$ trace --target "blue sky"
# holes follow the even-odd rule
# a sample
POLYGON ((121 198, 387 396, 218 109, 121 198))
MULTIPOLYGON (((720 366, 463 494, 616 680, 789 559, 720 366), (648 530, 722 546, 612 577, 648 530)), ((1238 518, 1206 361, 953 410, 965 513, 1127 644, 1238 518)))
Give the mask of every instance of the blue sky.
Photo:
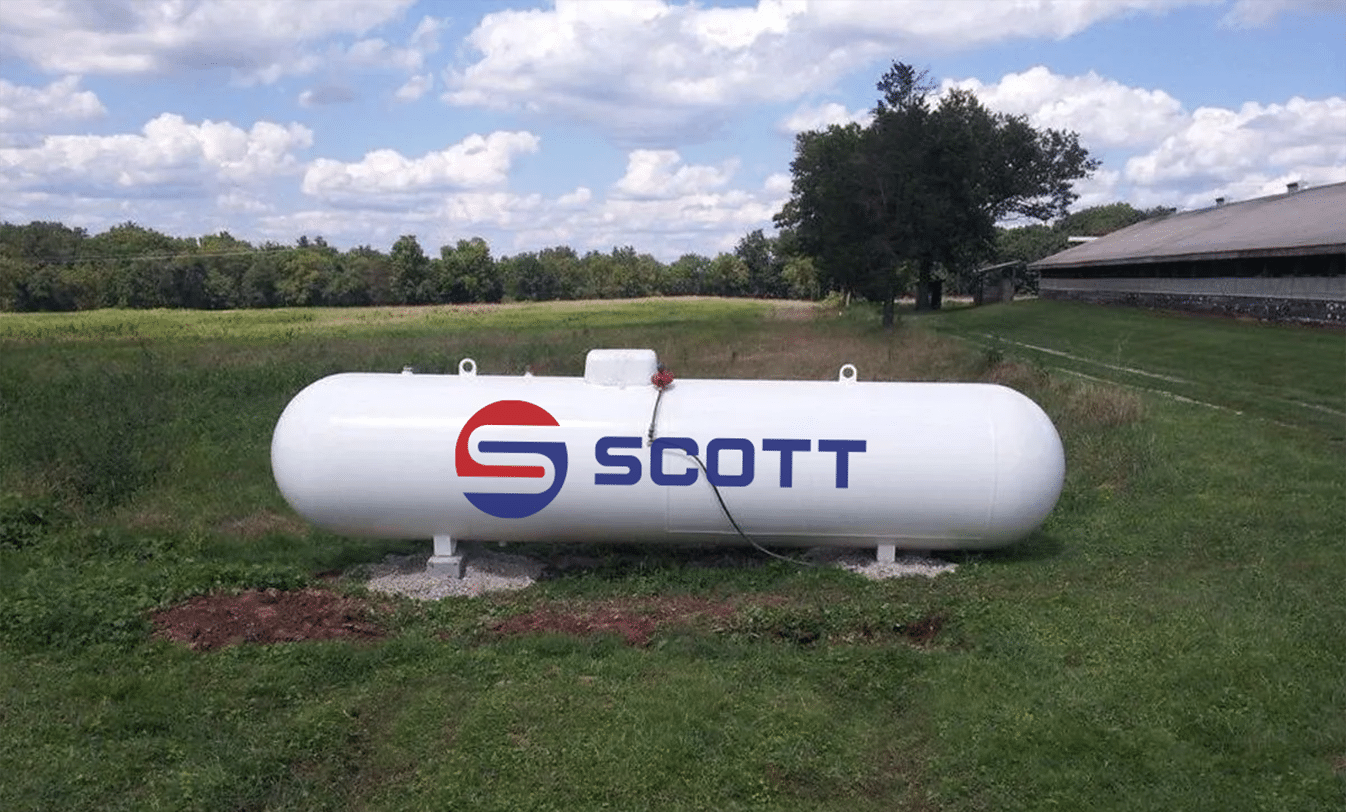
POLYGON ((367 243, 386 250, 400 234, 416 234, 428 252, 470 236, 485 236, 498 256, 564 243, 583 251, 629 244, 669 261, 688 251, 714 255, 770 220, 787 196, 794 131, 862 118, 875 99, 874 81, 894 59, 922 67, 940 84, 972 88, 990 108, 1028 117, 1036 126, 1073 129, 1104 165, 1078 186, 1080 207, 1117 201, 1190 209, 1282 191, 1290 180, 1313 186, 1346 181, 1346 0, 842 0, 691 4, 645 0, 509 3, 390 0, 5 0, 0 6, 0 220, 57 220, 97 232, 128 219, 181 237, 226 231, 246 240, 290 243, 305 233, 344 247, 367 243))

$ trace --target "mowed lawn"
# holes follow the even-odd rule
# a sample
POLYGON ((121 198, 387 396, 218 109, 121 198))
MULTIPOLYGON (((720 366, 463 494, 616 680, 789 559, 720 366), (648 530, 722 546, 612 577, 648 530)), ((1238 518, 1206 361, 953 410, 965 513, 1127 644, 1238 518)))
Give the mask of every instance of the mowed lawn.
MULTIPOLYGON (((1031 301, 905 319, 890 333, 861 308, 844 315, 764 302, 658 300, 464 308, 0 315, 0 809, 557 809, 983 810, 1036 809, 1334 810, 1346 804, 1346 335, 1336 331, 1031 301), (1002 553, 952 556, 959 569, 939 577, 870 582, 844 571, 768 561, 727 566, 693 549, 582 548, 595 563, 512 594, 425 602, 376 597, 369 611, 389 634, 379 641, 246 644, 203 653, 153 637, 149 613, 201 593, 314 585, 362 597, 359 578, 315 578, 428 547, 428 542, 346 540, 311 528, 286 507, 269 478, 269 433, 286 401, 311 380, 341 370, 449 372, 470 355, 484 374, 579 375, 591 347, 651 347, 682 377, 834 379, 841 363, 856 363, 864 380, 995 380, 1038 399, 1057 424, 1067 449, 1067 487, 1041 532, 1002 553), (501 621, 530 611, 577 615, 682 598, 738 605, 735 613, 661 628, 641 646, 612 635, 497 634, 501 621)), ((512 552, 551 555, 551 545, 514 545, 512 552)))

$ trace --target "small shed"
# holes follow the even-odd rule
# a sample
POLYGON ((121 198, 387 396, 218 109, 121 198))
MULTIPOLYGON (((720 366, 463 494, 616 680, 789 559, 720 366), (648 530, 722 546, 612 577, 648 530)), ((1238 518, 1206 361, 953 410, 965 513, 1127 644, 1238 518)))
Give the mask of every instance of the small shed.
POLYGON ((1015 260, 980 268, 975 273, 975 280, 972 292, 974 304, 978 305, 1012 301, 1015 293, 1016 281, 1024 265, 1023 262, 1015 260))

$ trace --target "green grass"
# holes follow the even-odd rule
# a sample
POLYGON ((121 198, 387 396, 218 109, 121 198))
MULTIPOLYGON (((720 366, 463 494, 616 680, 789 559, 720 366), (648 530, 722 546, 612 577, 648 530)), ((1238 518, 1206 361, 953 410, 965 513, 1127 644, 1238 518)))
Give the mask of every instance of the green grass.
POLYGON ((923 325, 1050 366, 1135 386, 1167 392, 1272 420, 1323 429, 1336 438, 1346 440, 1346 341, 1340 328, 1298 327, 1174 313, 1039 300, 1016 303, 1012 306, 959 309, 921 319, 923 325))
POLYGON ((104 312, 70 315, 0 315, 0 809, 34 809, 1081 809, 1340 810, 1346 797, 1346 480, 1340 420, 1303 404, 1342 409, 1344 338, 1336 332, 1032 301, 908 319, 890 334, 857 317, 777 320, 764 302, 681 301, 535 305, 468 312, 447 308, 236 313, 104 312), (269 432, 288 398, 318 376, 344 369, 451 371, 468 355, 487 373, 580 374, 589 347, 650 346, 681 376, 834 379, 841 362, 857 363, 863 379, 1003 380, 1037 398, 1059 426, 1068 454, 1067 488, 1041 532, 1004 552, 958 556, 959 570, 941 578, 870 583, 843 572, 787 566, 706 568, 693 550, 658 549, 497 597, 389 602, 382 616, 393 634, 382 642, 276 644, 197 653, 149 637, 147 611, 211 590, 306 584, 313 575, 427 547, 426 543, 335 538, 296 519, 274 490, 268 466, 269 432), (663 631, 642 649, 612 638, 500 637, 485 632, 494 620, 531 609, 670 595, 761 599, 728 620, 663 631), (919 618, 945 620, 934 644, 918 648, 896 632, 919 618), (1217 410, 1146 390, 1161 390, 1227 408, 1217 410), (1183 380, 1183 384, 1111 368, 1118 366, 1183 380))

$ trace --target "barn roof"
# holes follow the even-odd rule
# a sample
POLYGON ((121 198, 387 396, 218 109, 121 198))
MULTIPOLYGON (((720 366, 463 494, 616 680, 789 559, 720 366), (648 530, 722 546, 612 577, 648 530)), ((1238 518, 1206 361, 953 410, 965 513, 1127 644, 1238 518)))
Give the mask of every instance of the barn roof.
POLYGON ((1181 260, 1208 260, 1247 257, 1310 255, 1346 252, 1346 183, 1339 183, 1142 221, 1033 263, 1030 267, 1044 271, 1081 267, 1137 264, 1181 260))

